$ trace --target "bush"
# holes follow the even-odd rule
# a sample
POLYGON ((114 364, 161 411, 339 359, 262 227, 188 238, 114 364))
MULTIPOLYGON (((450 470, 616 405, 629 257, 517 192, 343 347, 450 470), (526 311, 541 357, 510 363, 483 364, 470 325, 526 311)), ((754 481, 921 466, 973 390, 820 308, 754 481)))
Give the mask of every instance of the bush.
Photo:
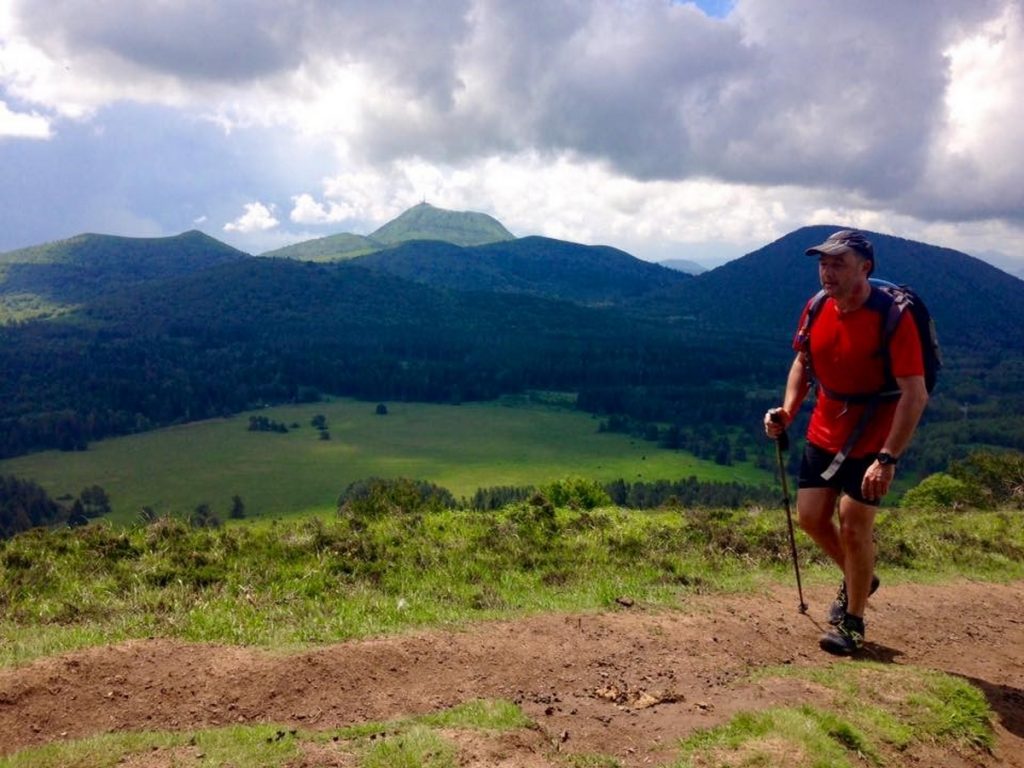
POLYGON ((913 508, 930 511, 938 511, 946 509, 957 510, 970 506, 978 506, 982 500, 977 487, 962 480, 945 473, 937 473, 926 478, 919 484, 905 493, 900 502, 900 507, 913 508))
POLYGON ((69 515, 62 506, 52 499, 40 485, 28 480, 23 480, 13 476, 0 476, 0 539, 8 538, 34 527, 55 524, 65 521, 69 515))
POLYGON ((494 511, 514 503, 525 501, 535 494, 534 486, 494 486, 483 488, 478 488, 469 503, 470 508, 479 511, 494 511))
POLYGON ((419 514, 455 508, 456 504, 453 494, 448 490, 430 482, 400 478, 393 479, 371 478, 351 483, 340 495, 338 501, 338 514, 364 519, 372 519, 386 515, 419 514))
POLYGON ((543 487, 541 493, 556 507, 565 507, 576 510, 591 510, 597 507, 607 506, 612 503, 609 495, 603 487, 595 481, 580 477, 567 477, 543 487))
POLYGON ((949 474, 972 487, 977 493, 982 504, 989 506, 1011 505, 1020 508, 1024 508, 1024 453, 1012 451, 998 453, 985 451, 973 453, 966 458, 955 462, 950 466, 949 474))

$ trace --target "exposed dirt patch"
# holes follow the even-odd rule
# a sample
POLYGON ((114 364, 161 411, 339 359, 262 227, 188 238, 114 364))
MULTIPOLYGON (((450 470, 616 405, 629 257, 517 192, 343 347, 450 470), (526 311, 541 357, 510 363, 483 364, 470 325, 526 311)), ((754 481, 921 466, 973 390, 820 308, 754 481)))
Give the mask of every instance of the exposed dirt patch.
MULTIPOLYGON (((475 698, 506 698, 518 702, 541 729, 494 737, 457 735, 462 766, 546 766, 557 752, 612 754, 626 766, 657 765, 675 758, 677 740, 698 730, 725 722, 736 712, 815 698, 805 683, 763 685, 749 680, 749 673, 763 666, 839 664, 816 647, 831 590, 810 590, 811 614, 799 615, 793 590, 778 590, 757 597, 690 598, 680 611, 656 611, 637 605, 602 614, 554 615, 475 625, 463 631, 437 631, 341 644, 289 655, 244 648, 189 644, 166 640, 133 641, 42 660, 17 669, 0 670, 0 752, 107 731, 160 729, 183 731, 235 723, 276 723, 283 727, 326 729, 435 711, 475 698)), ((885 586, 870 602, 865 659, 936 669, 965 677, 984 691, 997 715, 997 746, 993 754, 931 755, 923 748, 913 754, 917 765, 1024 766, 1024 582, 1002 585, 964 582, 939 586, 885 586)), ((328 744, 322 754, 304 753, 296 765, 348 765, 328 744)), ((129 764, 142 768, 158 768, 174 758, 169 753, 129 764)))

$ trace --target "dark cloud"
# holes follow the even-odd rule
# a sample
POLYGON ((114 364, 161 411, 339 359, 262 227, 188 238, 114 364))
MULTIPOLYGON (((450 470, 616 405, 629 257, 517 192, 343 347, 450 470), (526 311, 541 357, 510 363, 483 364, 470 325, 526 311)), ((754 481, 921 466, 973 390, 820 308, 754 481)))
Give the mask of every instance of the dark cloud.
POLYGON ((462 0, 440 0, 436 2, 381 3, 368 0, 181 0, 166 2, 59 0, 41 3, 30 0, 14 0, 20 31, 52 54, 99 53, 113 56, 151 71, 188 80, 252 80, 285 72, 326 59, 372 63, 378 70, 389 72, 419 94, 451 93, 451 50, 462 29, 469 3, 462 0))
POLYGON ((601 161, 629 176, 644 179, 704 176, 742 183, 806 185, 847 190, 894 205, 919 188, 945 120, 949 65, 945 52, 960 35, 1001 12, 1006 0, 913 3, 768 0, 741 1, 727 20, 711 19, 693 7, 651 2, 589 3, 572 0, 513 3, 477 0, 464 39, 454 40, 452 96, 435 109, 411 81, 405 98, 420 107, 400 121, 390 109, 371 113, 357 144, 378 160, 417 154, 452 161, 480 154, 531 148, 566 152, 601 161))
POLYGON ((53 55, 70 56, 81 53, 110 55, 148 70, 185 79, 238 81, 256 78, 297 65, 302 56, 301 33, 305 15, 304 2, 253 0, 178 0, 174 2, 136 2, 129 0, 97 3, 90 0, 52 0, 43 4, 30 0, 14 0, 21 31, 53 55))

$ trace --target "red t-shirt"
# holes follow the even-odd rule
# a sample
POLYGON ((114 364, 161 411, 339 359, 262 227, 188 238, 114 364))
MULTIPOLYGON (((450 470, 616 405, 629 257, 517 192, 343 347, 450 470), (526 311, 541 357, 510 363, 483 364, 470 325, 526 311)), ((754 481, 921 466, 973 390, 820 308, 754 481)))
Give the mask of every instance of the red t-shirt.
MULTIPOLYGON (((885 387, 884 353, 881 349, 883 313, 866 305, 848 313, 841 313, 833 298, 826 298, 811 326, 810 335, 810 352, 814 375, 819 383, 816 402, 807 432, 807 441, 833 454, 841 451, 860 419, 866 404, 848 402, 827 396, 825 390, 849 395, 877 393, 885 387)), ((924 376, 923 354, 914 321, 909 312, 904 312, 889 343, 892 375, 896 377, 924 376)), ((856 457, 880 451, 890 431, 898 399, 882 401, 849 455, 856 457)), ((800 320, 801 329, 810 306, 809 301, 800 320)), ((793 349, 801 351, 800 338, 794 338, 793 349)))

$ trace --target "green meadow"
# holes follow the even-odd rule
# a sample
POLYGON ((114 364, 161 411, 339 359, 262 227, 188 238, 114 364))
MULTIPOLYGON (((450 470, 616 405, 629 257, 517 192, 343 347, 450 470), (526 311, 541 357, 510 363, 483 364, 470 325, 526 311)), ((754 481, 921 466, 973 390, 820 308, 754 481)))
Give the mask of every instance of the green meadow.
POLYGON ((773 476, 747 463, 723 466, 621 434, 599 433, 597 418, 569 408, 519 399, 457 405, 387 403, 388 415, 376 415, 376 403, 337 398, 328 402, 271 408, 93 443, 87 451, 72 453, 49 451, 0 462, 0 473, 34 479, 54 497, 77 496, 83 488, 97 483, 109 493, 113 509, 109 519, 123 524, 134 520, 145 505, 160 513, 189 512, 204 502, 224 520, 234 495, 242 497, 248 517, 333 511, 339 494, 350 482, 371 477, 405 477, 430 481, 449 489, 456 497, 472 495, 479 487, 541 485, 573 474, 606 483, 620 478, 629 481, 677 480, 693 475, 704 480, 770 484, 773 476), (289 426, 286 434, 248 431, 249 417, 255 414, 289 426), (310 421, 320 413, 326 417, 331 440, 322 440, 310 421))

